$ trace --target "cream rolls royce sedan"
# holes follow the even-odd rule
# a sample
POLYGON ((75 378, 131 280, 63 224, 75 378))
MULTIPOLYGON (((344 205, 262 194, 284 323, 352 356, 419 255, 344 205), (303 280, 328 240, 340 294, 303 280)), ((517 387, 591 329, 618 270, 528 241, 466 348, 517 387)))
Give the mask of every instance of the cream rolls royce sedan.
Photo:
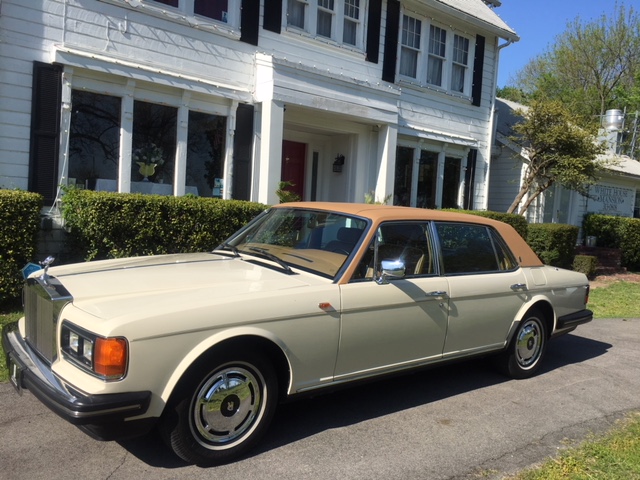
POLYGON ((586 306, 590 287, 584 274, 544 265, 512 226, 478 216, 432 210, 362 204, 300 202, 271 207, 211 252, 117 259, 46 268, 32 274, 24 283, 24 318, 5 328, 2 336, 12 382, 19 391, 28 390, 56 413, 98 439, 112 439, 157 428, 176 455, 191 463, 210 466, 234 460, 255 445, 267 429, 279 401, 376 376, 489 354, 507 375, 526 379, 539 369, 549 340, 593 319, 586 306))

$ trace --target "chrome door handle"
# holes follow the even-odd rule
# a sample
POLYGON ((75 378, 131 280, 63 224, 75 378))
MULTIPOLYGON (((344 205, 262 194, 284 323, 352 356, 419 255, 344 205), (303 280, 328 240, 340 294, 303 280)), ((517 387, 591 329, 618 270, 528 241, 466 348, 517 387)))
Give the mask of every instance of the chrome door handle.
POLYGON ((444 296, 446 295, 446 291, 433 291, 425 294, 426 296, 433 297, 439 297, 444 296))
POLYGON ((517 283, 519 284, 514 284, 509 287, 513 290, 527 290, 527 285, 523 283, 517 283))

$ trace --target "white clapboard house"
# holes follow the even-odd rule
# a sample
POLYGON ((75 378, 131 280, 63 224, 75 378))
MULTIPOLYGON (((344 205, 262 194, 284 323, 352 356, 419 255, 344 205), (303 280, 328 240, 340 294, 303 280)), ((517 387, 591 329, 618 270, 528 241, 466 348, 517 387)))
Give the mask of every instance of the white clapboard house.
POLYGON ((47 205, 55 207, 62 184, 104 191, 204 196, 278 203, 277 188, 284 179, 304 200, 362 202, 371 191, 379 201, 387 198, 400 205, 486 209, 494 99, 500 50, 519 37, 498 15, 498 0, 0 0, 0 187, 26 189, 43 194, 47 205))

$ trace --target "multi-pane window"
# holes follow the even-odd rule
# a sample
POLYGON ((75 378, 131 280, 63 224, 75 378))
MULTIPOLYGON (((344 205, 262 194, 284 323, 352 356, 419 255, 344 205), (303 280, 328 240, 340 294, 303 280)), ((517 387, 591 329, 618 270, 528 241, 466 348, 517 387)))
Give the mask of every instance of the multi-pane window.
POLYGON ((186 170, 183 187, 186 193, 209 197, 221 197, 223 193, 224 163, 225 159, 227 122, 225 116, 195 111, 188 111, 188 136, 185 147, 186 157, 177 163, 177 144, 178 108, 135 99, 132 123, 125 128, 131 136, 131 150, 123 155, 131 159, 131 168, 126 172, 120 172, 122 159, 121 155, 123 128, 121 116, 122 97, 96 93, 74 88, 71 95, 72 105, 69 138, 69 161, 66 174, 68 184, 80 188, 102 191, 118 191, 119 176, 124 175, 130 182, 128 191, 132 192, 171 195, 175 192, 174 184, 176 169, 186 170))
POLYGON ((344 11, 343 41, 343 43, 354 46, 357 45, 357 37, 360 15, 360 0, 345 0, 344 11))
POLYGON ((332 30, 334 11, 334 0, 318 0, 317 21, 317 29, 316 31, 317 35, 329 38, 332 38, 332 30))
POLYGON ((362 8, 362 0, 344 0, 340 2, 333 0, 287 0, 287 27, 303 31, 311 36, 320 37, 342 45, 361 48, 363 43, 362 8))
POLYGON ((443 74, 443 67, 445 62, 446 52, 446 30, 436 26, 432 25, 430 27, 427 73, 427 83, 438 86, 442 86, 443 74))
POLYGON ((420 83, 463 94, 467 93, 470 86, 469 77, 469 63, 473 53, 471 49, 471 42, 468 37, 457 34, 453 28, 449 30, 432 23, 425 18, 403 14, 401 18, 400 33, 400 46, 398 72, 400 76, 416 79, 420 83), (425 23, 424 36, 422 28, 425 23))
POLYGON ((469 39, 458 35, 454 35, 451 80, 451 90, 458 92, 464 92, 466 77, 466 73, 468 68, 469 50, 469 39))
POLYGON ((417 78, 418 60, 420 50, 421 32, 421 21, 413 17, 403 15, 402 33, 401 42, 400 73, 402 75, 414 78, 417 78))

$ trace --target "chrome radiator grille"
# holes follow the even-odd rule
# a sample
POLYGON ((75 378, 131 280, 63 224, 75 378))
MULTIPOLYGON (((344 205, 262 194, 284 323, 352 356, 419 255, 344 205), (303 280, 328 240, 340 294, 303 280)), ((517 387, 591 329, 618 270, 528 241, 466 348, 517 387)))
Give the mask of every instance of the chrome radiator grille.
POLYGON ((42 358, 50 363, 55 359, 57 350, 56 335, 56 328, 60 311, 71 299, 70 295, 54 277, 47 277, 46 281, 40 278, 29 278, 25 284, 23 291, 23 299, 25 314, 25 326, 26 340, 32 348, 40 354, 42 358))

